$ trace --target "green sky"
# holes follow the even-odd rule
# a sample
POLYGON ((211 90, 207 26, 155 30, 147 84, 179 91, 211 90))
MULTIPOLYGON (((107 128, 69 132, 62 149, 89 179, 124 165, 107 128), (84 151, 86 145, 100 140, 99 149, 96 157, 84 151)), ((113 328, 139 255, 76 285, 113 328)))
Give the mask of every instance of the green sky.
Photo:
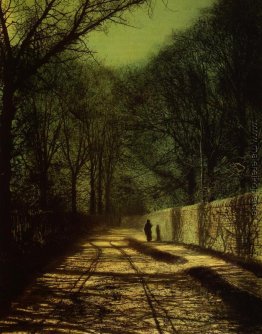
POLYGON ((134 10, 132 14, 128 14, 129 23, 135 26, 136 28, 129 27, 112 24, 108 27, 108 33, 98 32, 93 32, 89 39, 89 44, 91 48, 97 52, 98 58, 104 61, 107 65, 114 66, 120 66, 137 63, 145 61, 147 57, 155 53, 168 38, 172 31, 182 29, 190 25, 199 14, 200 9, 211 4, 214 0, 169 0, 167 9, 161 0, 156 0, 155 8, 152 17, 149 17, 146 9, 139 8, 134 10))

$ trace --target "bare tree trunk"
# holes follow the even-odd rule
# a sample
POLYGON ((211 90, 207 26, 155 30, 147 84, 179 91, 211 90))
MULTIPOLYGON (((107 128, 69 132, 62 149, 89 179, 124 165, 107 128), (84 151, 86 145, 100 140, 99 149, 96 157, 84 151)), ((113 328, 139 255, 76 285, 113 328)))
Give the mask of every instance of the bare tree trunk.
POLYGON ((204 165, 203 148, 203 132, 202 123, 200 120, 200 139, 199 144, 200 162, 200 182, 201 200, 200 198, 201 203, 203 203, 205 198, 204 193, 204 165))
POLYGON ((39 184, 40 190, 40 208, 43 210, 47 210, 48 206, 48 198, 47 200, 48 194, 48 176, 46 171, 43 171, 40 176, 40 180, 39 184))
POLYGON ((191 167, 189 171, 187 176, 188 192, 188 204, 193 204, 195 202, 195 198, 196 182, 195 172, 194 167, 191 167))
POLYGON ((97 191, 97 210, 99 214, 101 214, 103 210, 103 197, 102 180, 102 154, 100 154, 98 165, 98 174, 97 191))
POLYGON ((4 87, 3 92, 2 103, 3 101, 0 128, 0 246, 2 250, 8 250, 10 247, 12 242, 11 219, 11 194, 10 190, 11 170, 11 163, 12 141, 12 122, 15 112, 14 101, 14 91, 11 82, 8 82, 4 87))
POLYGON ((105 193, 105 213, 109 214, 110 212, 111 214, 111 186, 110 181, 108 181, 106 182, 105 193))
POLYGON ((75 214, 77 213, 77 179, 76 175, 73 174, 75 173, 72 173, 71 178, 71 205, 72 213, 75 214))
POLYGON ((90 183, 90 210, 89 208, 90 214, 95 214, 96 212, 96 201, 95 184, 95 172, 94 167, 91 161, 90 183))
POLYGON ((208 188, 207 201, 209 202, 215 199, 214 193, 215 183, 215 168, 217 165, 217 159, 215 155, 209 155, 207 158, 207 182, 208 188))
POLYGON ((245 128, 247 124, 246 119, 246 113, 245 106, 243 102, 239 102, 238 109, 239 117, 238 115, 239 120, 238 139, 238 154, 240 161, 240 163, 244 165, 244 173, 240 175, 239 183, 240 191, 241 193, 245 193, 247 190, 247 182, 246 171, 247 165, 246 167, 245 159, 247 148, 247 137, 246 130, 245 128))

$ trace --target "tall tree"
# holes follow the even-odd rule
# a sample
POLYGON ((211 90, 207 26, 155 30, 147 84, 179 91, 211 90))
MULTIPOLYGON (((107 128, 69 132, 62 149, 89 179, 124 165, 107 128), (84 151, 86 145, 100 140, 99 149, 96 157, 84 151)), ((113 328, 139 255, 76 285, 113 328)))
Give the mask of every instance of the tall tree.
POLYGON ((260 0, 245 0, 241 1, 233 0, 219 0, 211 9, 206 11, 206 15, 202 21, 202 28, 214 33, 203 40, 206 53, 210 54, 212 69, 216 68, 217 76, 220 83, 220 96, 224 103, 226 109, 230 127, 228 134, 234 149, 231 152, 231 163, 241 167, 239 174, 239 191, 244 192, 248 190, 250 182, 248 166, 250 162, 251 119, 259 118, 259 109, 261 108, 262 62, 262 30, 261 26, 262 12, 262 5, 260 0))
POLYGON ((83 37, 103 25, 107 21, 112 20, 119 23, 125 22, 122 13, 126 10, 136 5, 142 5, 147 0, 139 0, 93 1, 85 0, 66 2, 59 0, 12 0, 8 1, 0 1, 0 45, 2 93, 2 103, 0 119, 0 239, 1 248, 9 247, 12 237, 10 223, 10 190, 11 168, 11 154, 13 142, 12 133, 12 125, 16 112, 16 96, 20 89, 46 64, 58 57, 65 50, 83 51, 84 42, 83 37))
POLYGON ((59 147, 59 140, 62 122, 60 108, 57 97, 51 93, 45 94, 34 94, 28 101, 29 114, 30 118, 30 127, 28 128, 28 132, 25 139, 29 148, 31 149, 31 161, 26 165, 31 171, 31 175, 35 175, 40 194, 39 206, 42 210, 46 210, 48 208, 49 182, 50 180, 49 175, 49 171, 59 147))
POLYGON ((63 110, 62 132, 61 145, 66 164, 69 169, 71 178, 71 209, 74 214, 77 212, 77 182, 84 165, 88 159, 88 150, 87 139, 85 135, 85 126, 82 121, 76 118, 71 114, 64 107, 63 110))
MULTIPOLYGON (((175 184, 187 194, 186 202, 191 203, 200 199, 208 201, 218 197, 231 195, 248 190, 251 174, 248 169, 251 164, 250 146, 252 125, 251 120, 261 121, 261 113, 258 112, 261 107, 261 94, 257 94, 262 81, 261 62, 262 47, 261 28, 261 1, 257 0, 239 2, 235 0, 226 1, 220 0, 210 9, 206 10, 195 24, 185 31, 174 34, 168 45, 144 68, 129 76, 127 85, 129 89, 128 100, 128 107, 134 123, 135 137, 140 136, 139 145, 149 137, 154 147, 154 159, 142 149, 140 155, 145 164, 157 173, 165 177, 171 174, 172 168, 166 164, 167 169, 165 173, 159 168, 161 161, 167 161, 168 151, 163 147, 159 152, 156 148, 155 141, 160 146, 163 138, 169 139, 169 147, 173 154, 173 164, 180 172, 180 184, 169 179, 171 185, 175 184), (225 185, 224 178, 230 178, 230 182, 225 185)), ((261 141, 257 134, 256 139, 258 148, 261 141)))

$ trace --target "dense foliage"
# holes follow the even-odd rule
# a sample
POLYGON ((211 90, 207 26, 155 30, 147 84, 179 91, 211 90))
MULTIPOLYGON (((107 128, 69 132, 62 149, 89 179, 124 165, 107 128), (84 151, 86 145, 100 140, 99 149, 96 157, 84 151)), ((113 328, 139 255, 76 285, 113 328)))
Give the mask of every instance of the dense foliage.
MULTIPOLYGON (((3 253, 13 244, 11 213, 12 207, 12 192, 11 185, 13 177, 13 153, 15 145, 14 124, 20 111, 22 123, 26 117, 26 112, 28 108, 21 104, 21 100, 26 99, 26 91, 35 79, 34 86, 37 87, 41 76, 45 77, 45 69, 52 64, 55 66, 76 58, 82 54, 90 55, 92 53, 86 42, 86 35, 97 29, 104 29, 107 21, 126 24, 126 20, 123 16, 123 12, 144 4, 150 4, 150 0, 119 0, 115 1, 99 0, 91 1, 87 0, 71 1, 47 0, 12 0, 0 2, 0 93, 2 102, 0 108, 0 246, 3 253)), ((39 103, 40 96, 32 98, 30 102, 32 106, 34 120, 37 125, 36 133, 32 134, 34 142, 32 146, 32 165, 39 169, 29 176, 33 176, 35 182, 40 190, 41 207, 46 207, 47 193, 52 186, 48 177, 48 171, 51 172, 51 164, 57 148, 52 145, 56 141, 63 124, 60 124, 62 118, 53 115, 57 109, 53 103, 55 89, 50 85, 51 92, 46 100, 42 99, 43 103, 39 103), (51 124, 55 126, 55 132, 50 134, 51 124)), ((72 171, 74 175, 79 172, 79 167, 72 171)), ((81 158, 76 161, 79 166, 81 158)))
POLYGON ((218 0, 213 7, 205 10, 194 24, 184 31, 174 33, 167 44, 146 66, 122 71, 114 71, 94 62, 79 60, 79 55, 90 50, 85 49, 82 37, 111 18, 121 23, 123 10, 147 2, 142 0, 94 1, 95 6, 89 9, 89 1, 81 1, 70 9, 59 2, 38 0, 33 7, 26 1, 10 1, 10 5, 0 4, 0 91, 2 102, 0 110, 0 239, 7 244, 11 237, 10 212, 15 210, 68 211, 75 213, 79 210, 95 214, 118 212, 125 214, 141 213, 158 208, 212 200, 254 190, 259 186, 261 157, 262 21, 262 5, 260 0, 218 0))
MULTIPOLYGON (((261 98, 262 78, 262 1, 254 0, 231 1, 219 0, 213 7, 205 10, 195 24, 185 31, 174 33, 170 41, 146 67, 132 71, 127 76, 127 106, 132 119, 133 151, 135 155, 143 165, 153 173, 158 180, 158 191, 165 194, 167 203, 180 204, 208 201, 254 190, 259 187, 259 182, 261 159, 261 134, 262 116, 261 112, 262 102, 261 98)), ((161 195, 155 200, 163 206, 161 195)))

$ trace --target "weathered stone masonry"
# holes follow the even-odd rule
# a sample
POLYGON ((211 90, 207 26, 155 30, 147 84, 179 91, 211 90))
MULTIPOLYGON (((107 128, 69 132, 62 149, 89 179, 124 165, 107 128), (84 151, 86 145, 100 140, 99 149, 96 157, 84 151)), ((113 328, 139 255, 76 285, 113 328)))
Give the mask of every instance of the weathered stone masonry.
POLYGON ((146 219, 150 219, 153 225, 153 240, 156 239, 156 226, 159 225, 161 238, 164 241, 171 241, 202 246, 208 248, 245 257, 262 258, 262 193, 247 193, 247 194, 232 198, 178 208, 171 208, 158 211, 142 216, 133 216, 125 217, 122 221, 123 226, 143 229, 146 219))

